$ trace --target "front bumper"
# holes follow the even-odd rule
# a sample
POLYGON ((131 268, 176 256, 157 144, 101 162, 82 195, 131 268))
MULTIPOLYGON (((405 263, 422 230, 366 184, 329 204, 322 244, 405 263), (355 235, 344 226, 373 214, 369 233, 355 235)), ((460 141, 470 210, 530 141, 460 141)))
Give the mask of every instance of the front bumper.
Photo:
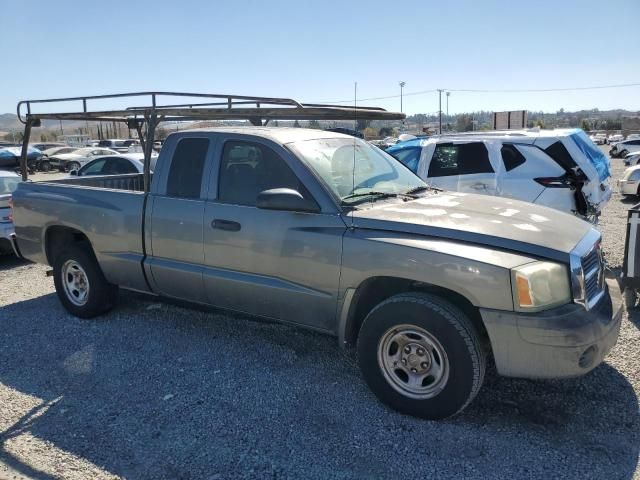
POLYGON ((588 312, 581 305, 571 304, 545 311, 531 314, 482 309, 480 311, 489 336, 498 373, 505 376, 525 378, 554 378, 573 377, 583 375, 599 365, 615 345, 618 337, 622 318, 622 297, 620 288, 616 281, 607 279, 607 291, 598 304, 588 312))
POLYGON ((637 181, 622 180, 618 180, 618 187, 621 194, 626 195, 635 195, 638 190, 639 182, 637 181))

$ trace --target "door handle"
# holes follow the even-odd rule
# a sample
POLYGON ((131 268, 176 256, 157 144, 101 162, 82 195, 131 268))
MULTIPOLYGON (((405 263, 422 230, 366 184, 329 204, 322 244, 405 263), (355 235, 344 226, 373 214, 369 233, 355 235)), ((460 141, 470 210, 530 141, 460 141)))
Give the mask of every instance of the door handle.
POLYGON ((228 231, 240 231, 241 227, 240 223, 232 221, 220 219, 214 219, 211 223, 211 228, 218 229, 228 231))
POLYGON ((487 188, 487 184, 481 183, 476 183, 469 186, 472 188, 478 190, 485 189, 487 188))

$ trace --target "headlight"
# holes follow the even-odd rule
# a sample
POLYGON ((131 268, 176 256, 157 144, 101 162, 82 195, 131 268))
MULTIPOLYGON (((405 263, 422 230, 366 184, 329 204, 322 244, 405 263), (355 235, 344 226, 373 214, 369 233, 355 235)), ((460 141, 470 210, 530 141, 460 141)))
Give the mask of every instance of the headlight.
POLYGON ((512 270, 512 285, 515 309, 519 311, 533 312, 571 302, 571 294, 568 271, 564 265, 550 262, 533 262, 512 270))

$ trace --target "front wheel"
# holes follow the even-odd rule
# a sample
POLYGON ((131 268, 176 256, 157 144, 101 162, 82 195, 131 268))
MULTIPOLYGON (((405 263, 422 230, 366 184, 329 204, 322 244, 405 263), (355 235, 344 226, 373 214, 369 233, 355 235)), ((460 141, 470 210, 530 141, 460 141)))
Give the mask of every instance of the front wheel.
POLYGON ((69 172, 73 170, 79 170, 80 168, 80 163, 74 161, 72 162, 68 162, 65 167, 67 172, 69 172))
POLYGON ((95 257, 88 247, 79 244, 62 251, 55 257, 54 268, 54 282, 57 294, 61 302, 67 311, 73 315, 82 318, 92 318, 111 310, 115 304, 118 292, 118 287, 107 282, 95 257))
POLYGON ((49 172, 51 169, 51 164, 49 161, 45 160, 40 163, 39 168, 42 172, 49 172))
POLYGON ((628 287, 626 287, 623 292, 623 296, 626 309, 628 311, 632 309, 636 306, 637 300, 637 293, 635 289, 628 287))
POLYGON ((621 158, 624 158, 628 153, 628 151, 626 150, 624 150, 622 151, 617 155, 621 158))
POLYGON ((483 383, 486 359, 478 334, 468 317, 452 304, 435 295, 420 293, 407 293, 394 296, 381 303, 370 312, 363 323, 358 340, 358 360, 363 375, 370 388, 382 402, 403 413, 432 420, 447 418, 461 411, 473 400, 483 383))

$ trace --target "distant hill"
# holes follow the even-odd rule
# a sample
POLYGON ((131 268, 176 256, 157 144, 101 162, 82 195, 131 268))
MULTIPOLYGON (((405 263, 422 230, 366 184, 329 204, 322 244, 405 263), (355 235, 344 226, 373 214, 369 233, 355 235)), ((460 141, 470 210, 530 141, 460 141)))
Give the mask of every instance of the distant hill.
MULTIPOLYGON (((24 125, 19 121, 16 114, 10 113, 0 114, 0 131, 19 131, 24 129, 24 125)), ((59 122, 55 120, 46 120, 42 122, 42 127, 46 129, 51 129, 58 128, 59 122)), ((78 121, 65 121, 63 125, 73 128, 80 126, 84 126, 86 122, 78 121)))
POLYGON ((0 114, 0 130, 6 131, 16 129, 20 129, 22 125, 18 120, 16 114, 6 113, 4 114, 0 114))

